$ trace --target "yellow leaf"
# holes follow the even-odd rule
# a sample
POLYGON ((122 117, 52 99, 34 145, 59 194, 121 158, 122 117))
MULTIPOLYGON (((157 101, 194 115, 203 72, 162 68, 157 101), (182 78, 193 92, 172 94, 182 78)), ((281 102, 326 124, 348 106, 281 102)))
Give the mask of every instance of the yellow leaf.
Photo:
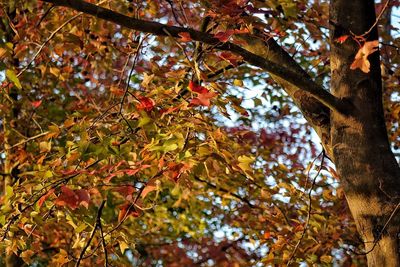
POLYGON ((46 135, 46 139, 50 139, 51 138, 56 137, 60 134, 60 130, 58 126, 54 125, 51 125, 47 128, 49 129, 49 133, 46 135))
POLYGON ((234 85, 239 87, 243 86, 243 81, 238 79, 235 79, 234 81, 234 85))
POLYGON ((57 68, 51 67, 50 69, 50 73, 56 76, 57 78, 60 74, 60 70, 57 68))
POLYGON ((120 249, 122 254, 124 254, 125 250, 129 248, 128 244, 126 242, 122 241, 120 241, 119 244, 120 249))
POLYGON ((253 163, 255 159, 254 157, 244 156, 239 156, 238 159, 239 163, 238 165, 242 170, 246 172, 247 171, 251 172, 252 171, 252 167, 249 165, 253 163))
POLYGON ((21 252, 20 256, 23 260, 25 263, 30 264, 32 255, 36 254, 31 250, 27 250, 22 252, 21 252))
POLYGON ((328 255, 324 255, 320 257, 320 261, 324 263, 331 263, 332 261, 332 256, 328 255))
POLYGON ((6 76, 9 80, 13 82, 15 86, 19 89, 22 89, 22 86, 18 78, 13 70, 7 69, 6 72, 6 76))
POLYGON ((43 141, 39 143, 40 152, 49 152, 51 149, 51 142, 47 142, 43 141))
POLYGON ((68 258, 68 254, 65 250, 61 249, 60 248, 60 252, 54 256, 53 255, 52 263, 55 263, 57 267, 58 266, 61 266, 70 261, 68 258))
POLYGON ((87 228, 87 224, 85 223, 82 223, 78 224, 78 225, 75 230, 76 233, 80 233, 81 232, 87 228))

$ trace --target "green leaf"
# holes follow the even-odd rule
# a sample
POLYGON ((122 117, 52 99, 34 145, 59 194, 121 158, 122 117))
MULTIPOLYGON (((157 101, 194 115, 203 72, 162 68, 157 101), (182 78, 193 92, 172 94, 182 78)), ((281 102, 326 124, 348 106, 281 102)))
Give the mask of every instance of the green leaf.
POLYGON ((9 69, 7 69, 6 72, 6 76, 9 80, 13 82, 15 86, 19 89, 22 89, 22 86, 18 78, 13 70, 9 69))

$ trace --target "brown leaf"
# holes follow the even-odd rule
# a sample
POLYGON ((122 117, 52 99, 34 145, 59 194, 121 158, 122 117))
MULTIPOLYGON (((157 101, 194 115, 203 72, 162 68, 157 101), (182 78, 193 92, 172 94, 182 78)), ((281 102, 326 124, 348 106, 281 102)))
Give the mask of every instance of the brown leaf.
POLYGON ((120 222, 129 216, 132 216, 137 217, 141 214, 135 209, 134 205, 129 202, 128 202, 124 204, 120 206, 119 205, 120 211, 118 215, 118 222, 120 222))

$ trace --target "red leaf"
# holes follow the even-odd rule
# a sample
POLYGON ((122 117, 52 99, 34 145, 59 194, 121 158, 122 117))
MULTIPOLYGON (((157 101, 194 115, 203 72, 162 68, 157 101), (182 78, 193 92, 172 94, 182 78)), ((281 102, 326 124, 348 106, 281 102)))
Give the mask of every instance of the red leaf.
POLYGON ((187 32, 181 32, 177 34, 182 38, 178 39, 183 42, 187 42, 192 41, 192 39, 189 33, 187 32))
POLYGON ((90 196, 87 190, 83 189, 79 189, 74 191, 75 193, 78 197, 78 205, 81 205, 87 208, 89 207, 90 197, 90 196))
POLYGON ((214 35, 214 37, 218 39, 221 42, 227 42, 232 35, 233 35, 235 31, 231 29, 230 29, 225 32, 219 32, 214 35))
POLYGON ((115 189, 115 191, 119 193, 124 196, 127 200, 132 200, 132 194, 137 191, 135 187, 130 185, 125 185, 127 186, 121 186, 115 189))
POLYGON ((57 199, 55 200, 55 204, 61 206, 67 206, 74 210, 75 209, 78 207, 78 197, 71 189, 66 186, 62 186, 61 189, 61 193, 57 199))
POLYGON ((209 91, 208 89, 200 85, 199 85, 192 81, 190 81, 188 86, 190 90, 197 93, 202 94, 208 93, 209 91))
POLYGON ((88 208, 90 199, 90 196, 87 190, 84 189, 72 190, 66 186, 62 186, 61 189, 61 193, 54 203, 57 205, 62 206, 67 206, 73 210, 77 208, 78 208, 79 205, 85 206, 84 207, 88 208))
POLYGON ((35 101, 31 102, 32 106, 35 108, 37 108, 41 105, 42 101, 43 100, 37 100, 39 101, 35 101))
POLYGON ((154 107, 155 105, 155 101, 153 99, 146 97, 140 96, 138 98, 140 102, 136 107, 139 110, 151 111, 154 107))
POLYGON ((344 35, 339 37, 335 40, 338 42, 342 44, 348 39, 349 35, 344 35))
POLYGON ((210 99, 217 95, 217 94, 213 92, 209 92, 204 94, 199 94, 199 96, 197 97, 192 99, 189 105, 190 106, 200 106, 198 105, 205 106, 210 106, 210 99))

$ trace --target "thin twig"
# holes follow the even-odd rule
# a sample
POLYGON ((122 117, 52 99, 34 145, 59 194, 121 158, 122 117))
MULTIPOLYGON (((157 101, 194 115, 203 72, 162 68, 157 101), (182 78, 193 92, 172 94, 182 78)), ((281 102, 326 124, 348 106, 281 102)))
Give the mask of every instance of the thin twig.
MULTIPOLYGON (((105 262, 104 265, 106 267, 109 265, 108 262, 108 255, 105 241, 103 228, 102 226, 101 219, 102 218, 98 217, 98 225, 100 232, 102 243, 102 244, 104 255, 105 262)), ((102 202, 105 203, 105 201, 102 202)))
MULTIPOLYGON (((17 77, 18 77, 24 73, 34 61, 36 59, 43 49, 54 36, 64 27, 72 21, 85 13, 81 12, 80 12, 66 21, 54 31, 50 34, 50 35, 45 41, 39 48, 39 49, 28 63, 17 75, 17 77)), ((54 3, 45 13, 45 15, 47 15, 55 5, 54 3)), ((100 5, 110 0, 102 0, 104 1, 101 1, 96 5, 100 5)), ((38 22, 41 23, 41 21, 38 22)), ((43 16, 42 19, 44 18, 43 16)))
POLYGON ((54 4, 52 5, 47 9, 38 22, 35 26, 36 26, 37 29, 39 27, 41 23, 44 19, 51 11, 55 6, 54 4))
POLYGON ((354 254, 359 255, 366 255, 372 252, 375 248, 382 236, 385 231, 385 230, 389 223, 396 213, 400 207, 400 201, 396 206, 388 219, 385 224, 382 228, 377 238, 375 238, 374 243, 371 249, 365 252, 362 252, 360 253, 353 250, 352 251, 354 254))
POLYGON ((183 23, 181 22, 180 21, 176 13, 174 8, 173 3, 171 0, 166 0, 166 2, 170 5, 173 16, 175 20, 180 26, 184 27, 183 23))
POLYGON ((39 48, 38 50, 33 57, 28 63, 17 75, 17 77, 21 76, 29 67, 34 61, 36 59, 43 49, 54 36, 64 27, 72 21, 82 15, 84 13, 80 13, 72 17, 66 21, 54 31, 53 31, 47 39, 42 44, 39 48))
MULTIPOLYGON (((28 142, 36 139, 46 135, 50 132, 48 131, 41 133, 37 135, 30 137, 15 144, 5 149, 8 149, 6 150, 11 149, 17 147, 28 142)), ((0 153, 4 153, 5 150, 1 150, 0 153)))
POLYGON ((104 199, 101 203, 97 213, 95 224, 92 231, 90 236, 86 244, 83 248, 77 261, 75 265, 75 267, 78 267, 83 258, 85 253, 94 237, 97 229, 98 228, 100 227, 100 223, 102 212, 104 206, 106 201, 104 199))
MULTIPOLYGON (((136 50, 133 62, 127 78, 126 84, 123 97, 121 99, 120 103, 119 114, 121 117, 125 122, 130 130, 131 130, 132 134, 135 134, 135 131, 123 114, 122 109, 123 109, 123 105, 128 94, 129 86, 131 77, 135 68, 140 52, 140 50, 142 46, 144 41, 149 35, 150 34, 146 34, 144 38, 141 39, 136 49, 136 50)), ((140 100, 133 94, 132 94, 135 99, 140 102, 140 100)))
MULTIPOLYGON (((320 173, 324 164, 325 155, 325 151, 323 150, 317 158, 322 154, 321 164, 320 165, 314 178, 308 194, 308 201, 309 199, 308 207, 307 218, 300 238, 295 246, 289 259, 287 264, 289 267, 291 263, 300 244, 303 239, 308 228, 311 216, 312 206, 312 192, 316 182, 316 180, 320 173)), ((307 177, 309 177, 311 168, 308 171, 307 177)))
POLYGON ((380 19, 387 8, 391 0, 387 0, 384 6, 379 14, 376 19, 374 23, 374 24, 369 28, 370 29, 363 34, 359 36, 362 37, 363 37, 369 34, 377 24, 380 19))

